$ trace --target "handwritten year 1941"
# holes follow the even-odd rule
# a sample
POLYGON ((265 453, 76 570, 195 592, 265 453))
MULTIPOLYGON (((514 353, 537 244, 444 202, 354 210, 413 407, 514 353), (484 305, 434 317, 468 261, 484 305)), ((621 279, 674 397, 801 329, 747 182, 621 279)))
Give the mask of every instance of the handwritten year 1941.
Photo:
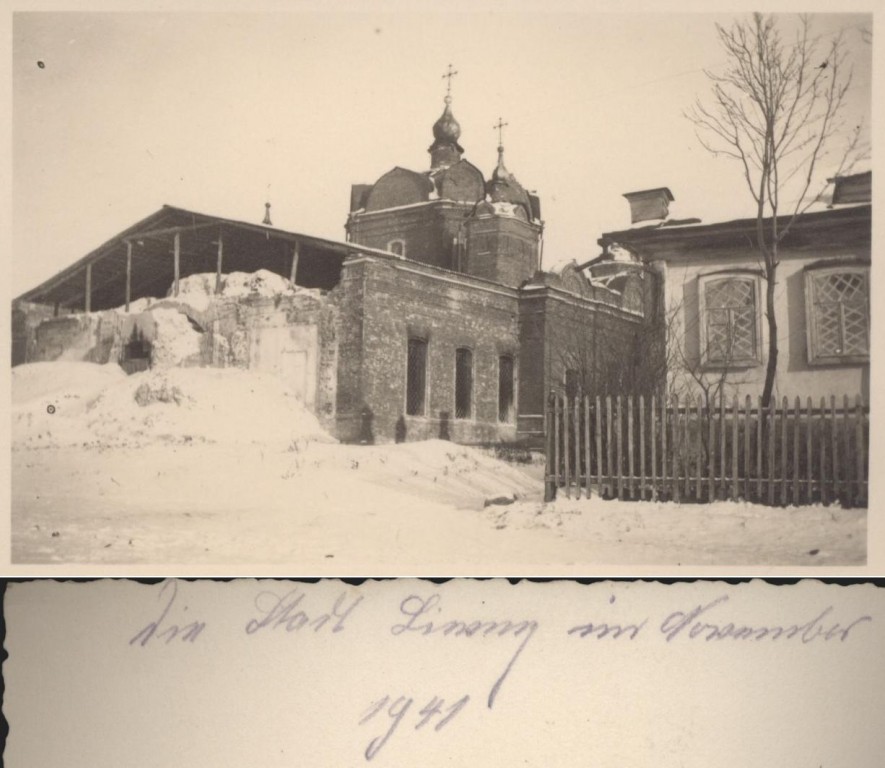
MULTIPOLYGON (((390 722, 387 731, 371 740, 364 753, 366 761, 371 761, 383 747, 412 709, 414 698, 401 696, 392 701, 388 694, 372 703, 359 721, 360 725, 366 724, 385 710, 390 722)), ((439 717, 432 729, 437 732, 443 729, 469 702, 469 696, 465 695, 447 708, 444 699, 434 696, 414 715, 417 720, 413 730, 420 730, 430 723, 434 718, 439 717)))

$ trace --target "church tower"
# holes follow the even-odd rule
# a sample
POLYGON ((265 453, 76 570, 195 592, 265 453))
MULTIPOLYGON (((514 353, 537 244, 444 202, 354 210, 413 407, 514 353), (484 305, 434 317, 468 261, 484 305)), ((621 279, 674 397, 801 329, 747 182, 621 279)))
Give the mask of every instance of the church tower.
MULTIPOLYGON (((528 194, 504 166, 503 146, 499 146, 498 164, 487 183, 479 169, 464 158, 464 150, 460 143, 461 128, 452 111, 451 80, 456 73, 450 66, 444 77, 448 82, 443 111, 432 127, 433 141, 429 148, 430 169, 421 173, 397 166, 370 185, 361 184, 352 186, 350 211, 346 225, 348 239, 357 244, 388 251, 403 258, 473 275, 516 287, 532 277, 538 266, 541 226, 538 198, 528 194)), ((499 139, 504 124, 499 120, 499 139)))
POLYGON ((527 192, 505 166, 502 130, 506 124, 500 119, 495 127, 499 132, 498 161, 486 186, 486 199, 477 206, 467 222, 466 260, 464 272, 515 287, 532 278, 539 265, 540 243, 543 227, 540 217, 540 205, 537 197, 527 192))

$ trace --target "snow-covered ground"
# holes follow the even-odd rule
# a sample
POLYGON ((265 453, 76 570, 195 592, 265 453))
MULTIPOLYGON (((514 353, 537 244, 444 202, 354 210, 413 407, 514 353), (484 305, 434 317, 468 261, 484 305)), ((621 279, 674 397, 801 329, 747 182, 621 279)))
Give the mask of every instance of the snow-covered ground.
POLYGON ((817 506, 781 509, 729 502, 701 505, 561 499, 549 505, 541 502, 541 467, 506 464, 479 450, 438 440, 396 445, 356 446, 336 444, 276 377, 234 369, 174 368, 125 376, 117 367, 80 363, 43 363, 13 368, 12 562, 181 565, 280 565, 289 572, 349 574, 543 572, 604 565, 848 565, 866 562, 866 512, 817 506))

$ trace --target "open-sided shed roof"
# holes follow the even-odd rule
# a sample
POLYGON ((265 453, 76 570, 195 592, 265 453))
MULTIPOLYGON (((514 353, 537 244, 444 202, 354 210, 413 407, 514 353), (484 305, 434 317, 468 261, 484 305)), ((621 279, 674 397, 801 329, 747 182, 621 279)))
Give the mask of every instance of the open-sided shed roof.
POLYGON ((294 252, 298 253, 297 283, 305 287, 330 289, 337 284, 344 259, 351 253, 380 252, 362 246, 209 215, 165 205, 161 209, 121 232, 54 276, 19 296, 15 300, 54 305, 75 310, 83 309, 100 310, 123 305, 126 300, 127 268, 130 301, 146 296, 165 296, 175 278, 175 241, 178 240, 180 279, 196 273, 216 271, 220 250, 224 272, 266 270, 290 277, 294 252), (88 283, 90 302, 86 301, 88 283))

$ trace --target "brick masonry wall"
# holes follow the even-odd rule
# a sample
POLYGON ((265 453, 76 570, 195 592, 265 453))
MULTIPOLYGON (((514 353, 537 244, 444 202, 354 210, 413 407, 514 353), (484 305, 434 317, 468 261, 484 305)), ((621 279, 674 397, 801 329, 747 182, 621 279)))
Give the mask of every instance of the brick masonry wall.
POLYGON ((357 442, 368 437, 368 421, 374 442, 389 442, 399 438, 414 440, 444 437, 463 443, 516 439, 516 423, 502 424, 498 422, 498 357, 507 353, 519 359, 517 292, 501 287, 485 286, 454 274, 432 272, 419 265, 373 259, 346 262, 341 287, 342 327, 339 353, 338 434, 342 440, 357 442), (426 416, 405 416, 407 347, 410 335, 422 338, 428 342, 427 367, 426 416), (473 413, 470 419, 455 419, 455 356, 458 346, 472 349, 474 370, 473 413))
POLYGON ((414 207, 367 214, 353 214, 348 225, 352 242, 386 251, 391 240, 404 240, 407 258, 447 269, 455 269, 453 242, 472 206, 444 201, 438 201, 414 207))
POLYGON ((516 288, 533 276, 538 264, 538 227, 518 219, 502 216, 488 216, 471 220, 467 226, 468 238, 468 250, 464 272, 498 282, 516 288))

